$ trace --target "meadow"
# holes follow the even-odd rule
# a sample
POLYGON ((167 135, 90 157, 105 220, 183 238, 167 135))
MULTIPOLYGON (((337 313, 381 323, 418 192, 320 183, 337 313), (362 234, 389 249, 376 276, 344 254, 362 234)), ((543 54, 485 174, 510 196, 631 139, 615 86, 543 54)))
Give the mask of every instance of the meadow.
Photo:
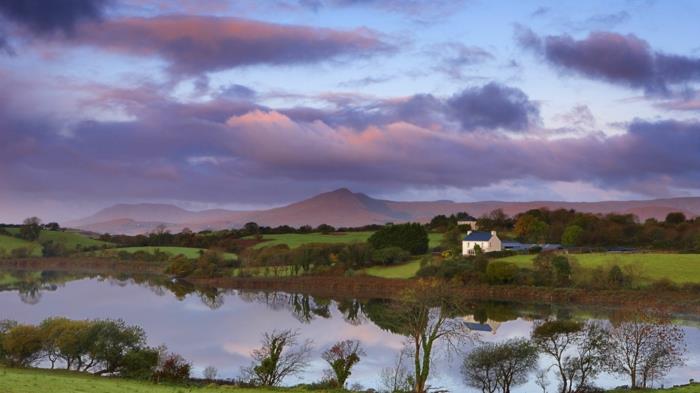
MULTIPOLYGON (((198 393, 300 393, 308 392, 329 393, 336 393, 347 392, 344 390, 312 389, 296 388, 240 388, 210 385, 199 387, 161 384, 157 385, 150 382, 145 382, 114 378, 101 377, 73 372, 53 370, 23 369, 12 369, 0 368, 0 393, 43 393, 47 391, 47 386, 52 393, 120 393, 124 392, 135 393, 183 393, 187 392, 198 393)), ((700 393, 700 383, 676 388, 647 390, 634 390, 640 393, 654 392, 675 393, 700 393)), ((614 390, 610 393, 628 392, 630 390, 614 390)))
MULTIPOLYGON (((652 281, 662 279, 668 279, 676 283, 700 283, 700 254, 645 253, 591 253, 589 254, 570 254, 569 257, 585 268, 608 267, 616 264, 621 267, 628 265, 634 265, 644 279, 652 281)), ((534 255, 517 255, 500 259, 514 263, 521 267, 532 267, 534 255)))
MULTIPOLYGON (((120 252, 122 251, 130 253, 135 253, 140 251, 153 254, 157 249, 161 252, 167 253, 173 256, 179 255, 181 254, 188 258, 193 259, 200 257, 200 252, 206 251, 206 250, 199 248, 182 247, 164 246, 143 246, 141 247, 128 247, 108 249, 104 252, 120 252)), ((225 253, 224 256, 227 259, 233 260, 237 259, 237 255, 232 253, 225 253)))
POLYGON ((9 255, 12 250, 20 248, 26 248, 31 250, 31 255, 36 256, 42 256, 42 250, 41 245, 35 242, 31 242, 16 238, 12 236, 0 235, 0 254, 7 254, 9 255))
POLYGON ((414 277, 420 268, 420 260, 414 260, 409 262, 392 266, 373 266, 363 270, 368 275, 384 278, 395 279, 408 279, 414 277))
MULTIPOLYGON (((267 388, 258 388, 254 389, 210 386, 200 387, 172 386, 162 384, 158 385, 148 382, 144 382, 113 378, 100 377, 72 372, 29 369, 8 369, 0 368, 0 393, 43 393, 49 391, 53 393, 121 393, 125 392, 134 393, 183 393, 187 392, 206 393, 271 393, 275 392, 296 393, 307 392, 311 390, 288 388, 277 389, 267 388)), ((324 393, 341 392, 336 390, 314 390, 314 392, 324 393)))
MULTIPOLYGON (((374 233, 371 231, 362 231, 358 232, 339 232, 327 234, 317 233, 299 234, 295 233, 291 234, 268 234, 262 235, 263 242, 257 244, 253 247, 257 249, 264 247, 272 246, 281 244, 285 244, 292 248, 296 248, 302 245, 313 243, 324 243, 328 244, 335 243, 342 243, 365 242, 374 233)), ((439 246, 443 236, 443 233, 429 233, 429 247, 431 248, 439 246)), ((252 239, 252 235, 245 238, 252 239)))

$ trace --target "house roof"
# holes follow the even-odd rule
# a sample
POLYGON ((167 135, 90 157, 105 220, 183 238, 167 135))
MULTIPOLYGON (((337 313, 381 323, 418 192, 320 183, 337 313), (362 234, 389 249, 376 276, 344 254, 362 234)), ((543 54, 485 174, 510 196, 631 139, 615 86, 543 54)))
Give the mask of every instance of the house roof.
POLYGON ((459 221, 476 221, 478 220, 474 217, 469 215, 465 217, 458 220, 459 221))
POLYGON ((492 236, 491 232, 481 231, 472 231, 471 233, 466 236, 465 236, 463 240, 468 241, 488 241, 490 240, 492 236))

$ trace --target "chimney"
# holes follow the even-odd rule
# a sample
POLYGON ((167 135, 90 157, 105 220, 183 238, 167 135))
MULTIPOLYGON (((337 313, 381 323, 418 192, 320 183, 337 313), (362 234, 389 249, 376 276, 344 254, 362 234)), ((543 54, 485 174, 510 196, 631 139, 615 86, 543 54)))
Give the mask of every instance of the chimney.
POLYGON ((470 230, 467 232, 467 236, 471 234, 473 232, 470 230))
POLYGON ((497 234, 497 232, 495 231, 491 231, 491 235, 494 236, 498 235, 497 234))

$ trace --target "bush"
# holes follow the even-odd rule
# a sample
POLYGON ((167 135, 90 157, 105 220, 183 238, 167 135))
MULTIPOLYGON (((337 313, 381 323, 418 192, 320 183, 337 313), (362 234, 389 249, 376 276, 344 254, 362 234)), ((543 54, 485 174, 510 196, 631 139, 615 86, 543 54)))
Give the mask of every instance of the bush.
POLYGON ((380 249, 374 250, 371 252, 372 257, 372 261, 386 265, 394 264, 402 262, 407 260, 410 256, 409 252, 399 247, 388 247, 380 249))
POLYGON ((26 247, 20 247, 12 250, 11 251, 10 256, 13 258, 21 259, 22 258, 27 258, 31 256, 32 252, 32 250, 26 247))
POLYGON ((488 265, 486 269, 486 275, 487 281, 491 284, 508 284, 514 282, 518 274, 518 269, 517 265, 509 262, 499 261, 491 261, 488 265))
POLYGON ((16 325, 5 332, 2 336, 2 351, 4 360, 9 366, 18 367, 29 367, 39 360, 41 356, 43 347, 43 341, 41 331, 38 327, 31 325, 16 325))
POLYGON ((154 380, 157 382, 182 382, 186 381, 190 378, 191 366, 182 356, 172 353, 161 353, 160 363, 154 374, 154 380))
POLYGON ((399 247, 409 252, 414 255, 425 254, 428 250, 429 241, 427 232, 421 224, 417 223, 409 223, 405 224, 387 225, 370 236, 368 241, 374 249, 380 249, 390 247, 399 247))
POLYGON ((136 379, 149 380, 153 378, 159 363, 159 351, 156 349, 149 348, 130 350, 124 357, 122 367, 119 374, 124 377, 136 379))

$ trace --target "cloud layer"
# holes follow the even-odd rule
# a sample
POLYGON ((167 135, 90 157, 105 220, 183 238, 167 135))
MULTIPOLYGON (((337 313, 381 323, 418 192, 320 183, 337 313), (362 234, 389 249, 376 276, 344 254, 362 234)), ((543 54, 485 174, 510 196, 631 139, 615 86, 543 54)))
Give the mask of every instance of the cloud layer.
POLYGON ((77 39, 80 43, 94 46, 111 51, 146 57, 157 57, 165 60, 171 73, 182 75, 192 75, 244 66, 306 64, 336 59, 360 57, 392 50, 392 46, 384 41, 375 33, 366 29, 343 31, 320 28, 276 24, 229 17, 195 16, 159 16, 150 18, 129 18, 106 21, 102 23, 82 26, 77 39))
POLYGON ((633 34, 624 35, 610 32, 592 32, 586 38, 578 40, 568 35, 552 35, 541 37, 530 30, 521 27, 516 32, 516 37, 520 45, 537 53, 548 63, 562 70, 583 76, 629 87, 642 89, 649 94, 668 94, 672 88, 682 86, 687 83, 700 81, 700 58, 665 53, 653 50, 649 43, 633 34))

